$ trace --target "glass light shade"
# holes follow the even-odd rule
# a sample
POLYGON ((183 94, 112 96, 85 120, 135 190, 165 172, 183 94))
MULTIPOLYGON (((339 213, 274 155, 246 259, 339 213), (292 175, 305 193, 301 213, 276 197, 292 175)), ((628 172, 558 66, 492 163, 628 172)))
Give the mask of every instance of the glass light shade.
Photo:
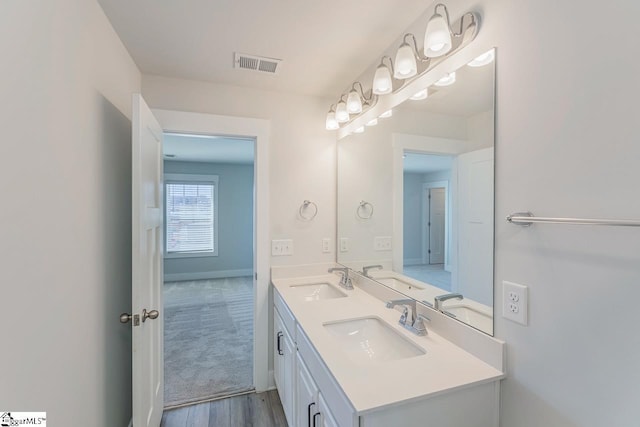
POLYGON ((372 86, 373 93, 377 95, 382 95, 387 94, 392 92, 392 84, 391 73, 389 69, 386 65, 382 64, 377 67, 374 77, 372 86))
POLYGON ((362 102, 360 96, 355 89, 350 91, 347 100, 347 111, 351 114, 358 114, 362 112, 362 102))
POLYGON ((477 57, 473 60, 467 64, 471 67, 479 67, 490 64, 494 60, 495 56, 494 49, 492 49, 477 57))
POLYGON ((394 77, 397 79, 407 79, 417 74, 417 64, 414 52, 411 46, 407 43, 403 43, 398 50, 396 54, 394 77))
POLYGON ((344 123, 348 121, 349 121, 349 114, 347 110, 347 106, 345 102, 341 101, 337 104, 336 109, 336 113, 335 113, 338 123, 344 123))
POLYGON ((388 110, 380 115, 379 118, 387 118, 392 117, 393 113, 393 110, 388 110))
POLYGON ((375 118, 366 123, 366 126, 374 126, 378 124, 378 120, 379 119, 375 118))
POLYGON ((354 130, 354 133, 363 133, 365 129, 364 126, 362 126, 354 130))
POLYGON ((428 57, 439 57, 444 55, 451 50, 452 44, 450 30, 445 19, 442 15, 436 13, 432 16, 427 25, 424 42, 424 54, 428 57))
POLYGON ((456 80, 456 74, 455 72, 451 72, 440 79, 433 84, 436 86, 440 86, 440 87, 452 85, 456 80))
POLYGON ((329 130, 335 130, 339 128, 339 124, 337 120, 336 121, 336 116, 334 111, 330 111, 327 113, 326 120, 326 129, 329 130))
POLYGON ((424 89, 416 93, 412 96, 409 98, 412 100, 423 100, 427 98, 428 96, 428 89, 424 89))

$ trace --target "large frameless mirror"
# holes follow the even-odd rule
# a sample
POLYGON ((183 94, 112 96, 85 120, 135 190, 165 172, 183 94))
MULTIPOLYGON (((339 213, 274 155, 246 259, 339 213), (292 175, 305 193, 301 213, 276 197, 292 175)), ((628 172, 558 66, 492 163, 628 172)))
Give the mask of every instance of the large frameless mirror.
POLYGON ((494 137, 495 49, 491 49, 486 60, 473 62, 451 71, 447 78, 427 88, 427 97, 420 93, 394 109, 391 117, 378 119, 377 125, 338 141, 338 227, 337 246, 338 262, 418 301, 435 306, 444 313, 488 334, 493 334, 494 184, 494 137))

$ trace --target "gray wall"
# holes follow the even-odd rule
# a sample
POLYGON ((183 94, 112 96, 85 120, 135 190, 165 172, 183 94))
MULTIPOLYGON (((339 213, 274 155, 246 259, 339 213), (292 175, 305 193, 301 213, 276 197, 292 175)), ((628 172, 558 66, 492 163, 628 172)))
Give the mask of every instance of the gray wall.
POLYGON ((1 237, 0 255, 2 274, 0 336, 5 344, 0 355, 0 400, 3 410, 46 411, 50 425, 90 425, 98 427, 126 427, 131 417, 131 325, 119 324, 119 313, 131 311, 131 92, 140 92, 140 74, 95 0, 35 0, 2 2, 0 9, 0 123, 3 134, 3 153, 0 170, 0 190, 5 203, 0 211, 1 237))
POLYGON ((164 266, 165 280, 190 280, 251 274, 253 267, 253 201, 254 165, 205 163, 195 162, 164 161, 164 173, 203 174, 219 175, 218 188, 218 256, 212 257, 180 258, 165 258, 164 266))
POLYGON ((413 261, 422 259, 422 208, 422 192, 423 174, 419 173, 405 173, 403 177, 403 256, 405 264, 413 261))

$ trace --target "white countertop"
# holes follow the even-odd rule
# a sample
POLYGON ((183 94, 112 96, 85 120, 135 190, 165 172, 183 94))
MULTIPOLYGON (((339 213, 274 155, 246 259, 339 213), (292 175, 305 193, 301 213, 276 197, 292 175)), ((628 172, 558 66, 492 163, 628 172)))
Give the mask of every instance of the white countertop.
POLYGON ((332 274, 291 278, 273 278, 272 282, 339 385, 348 397, 357 413, 361 414, 382 408, 434 396, 463 388, 499 380, 505 377, 504 373, 477 358, 430 330, 427 336, 416 336, 398 324, 400 312, 386 308, 384 303, 356 286, 352 291, 343 290, 349 297, 306 302, 297 296, 290 286, 324 281, 337 285, 339 276, 332 274), (347 356, 322 324, 328 322, 356 318, 376 315, 385 321, 398 332, 425 350, 426 354, 405 359, 357 364, 347 356))

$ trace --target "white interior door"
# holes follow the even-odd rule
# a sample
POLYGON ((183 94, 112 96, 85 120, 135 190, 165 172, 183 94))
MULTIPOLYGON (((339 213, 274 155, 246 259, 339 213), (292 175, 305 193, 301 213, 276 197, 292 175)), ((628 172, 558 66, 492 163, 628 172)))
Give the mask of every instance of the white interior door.
POLYGON ((442 264, 445 260, 445 231, 446 203, 445 188, 429 188, 429 264, 442 264))
POLYGON ((132 376, 133 398, 133 427, 159 427, 162 415, 164 395, 163 336, 162 290, 163 276, 163 186, 162 129, 139 93, 133 94, 132 174, 133 188, 132 212, 133 266, 132 290, 133 356, 132 376))

